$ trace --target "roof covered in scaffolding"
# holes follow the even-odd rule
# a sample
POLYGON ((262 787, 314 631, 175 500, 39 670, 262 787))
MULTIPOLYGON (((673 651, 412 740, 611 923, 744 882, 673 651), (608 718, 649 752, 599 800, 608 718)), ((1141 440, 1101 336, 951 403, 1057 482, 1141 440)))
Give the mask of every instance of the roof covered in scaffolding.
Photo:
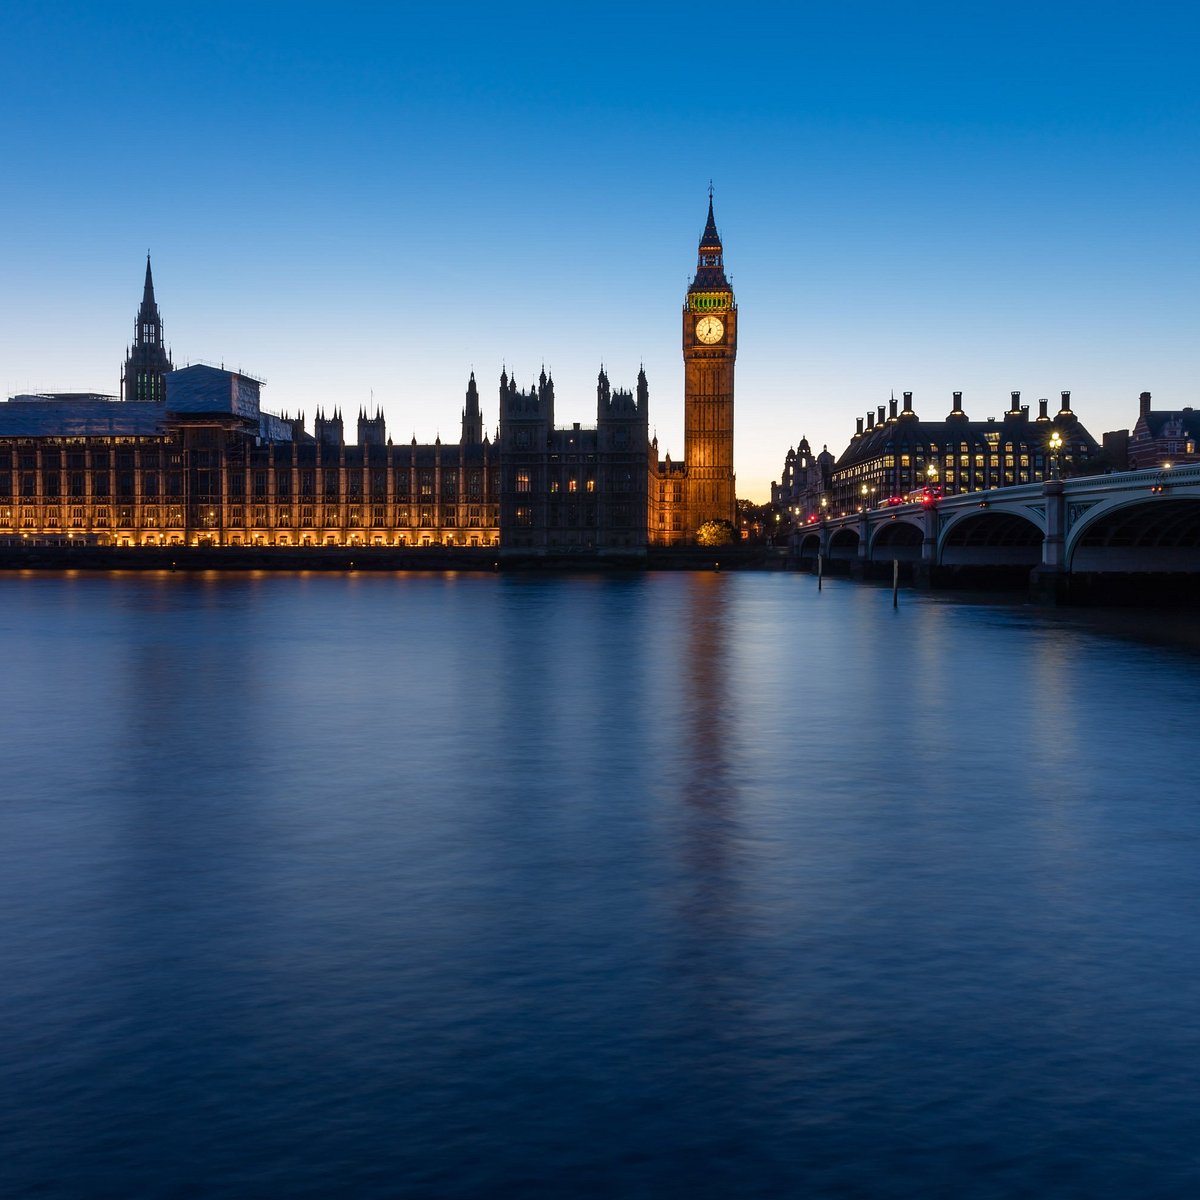
POLYGON ((0 405, 0 438, 143 437, 161 435, 166 432, 167 412, 164 405, 148 402, 122 401, 104 397, 55 395, 35 398, 23 396, 15 397, 0 405))

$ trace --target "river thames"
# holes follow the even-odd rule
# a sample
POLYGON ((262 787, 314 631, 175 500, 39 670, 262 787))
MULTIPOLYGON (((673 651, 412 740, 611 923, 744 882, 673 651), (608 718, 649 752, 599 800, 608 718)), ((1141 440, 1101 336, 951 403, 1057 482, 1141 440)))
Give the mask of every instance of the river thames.
POLYGON ((1153 622, 1135 639, 1067 614, 905 593, 893 612, 890 590, 782 573, 589 576, 13 574, 0 577, 5 747, 0 818, 0 1193, 14 1197, 378 1197, 1193 1196, 1200 1193, 1200 851, 1200 655, 1153 622))

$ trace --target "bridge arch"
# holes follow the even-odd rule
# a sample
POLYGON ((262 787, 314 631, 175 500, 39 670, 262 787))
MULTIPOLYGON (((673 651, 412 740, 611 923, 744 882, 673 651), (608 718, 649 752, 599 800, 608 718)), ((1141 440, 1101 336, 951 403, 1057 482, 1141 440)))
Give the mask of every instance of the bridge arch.
POLYGON ((807 563, 814 564, 821 552, 821 531, 815 528, 809 528, 799 534, 798 547, 797 546, 798 559, 801 564, 807 563))
POLYGON ((831 560, 852 560, 857 558, 860 537, 856 528, 849 526, 843 526, 832 531, 829 538, 827 554, 831 560))
POLYGON ((1044 515, 1028 508, 990 506, 958 511, 940 532, 937 561, 942 566, 1017 566, 1034 568, 1041 563, 1044 538, 1044 515))
POLYGON ((920 562, 925 534, 921 517, 912 518, 897 516, 893 519, 875 526, 868 545, 868 555, 872 562, 882 562, 894 560, 905 562, 920 562))
POLYGON ((1091 572, 1139 573, 1180 572, 1200 572, 1200 496, 1153 495, 1141 493, 1095 503, 1071 526, 1065 548, 1066 570, 1076 574, 1091 572))

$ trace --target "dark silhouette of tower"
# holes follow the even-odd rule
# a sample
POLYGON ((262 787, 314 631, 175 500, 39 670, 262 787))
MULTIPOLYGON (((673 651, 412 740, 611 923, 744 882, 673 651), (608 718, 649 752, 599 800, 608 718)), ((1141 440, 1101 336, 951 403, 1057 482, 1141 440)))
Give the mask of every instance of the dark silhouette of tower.
POLYGON ((475 446, 483 443, 483 424, 475 376, 472 370, 465 398, 465 404, 462 414, 462 428, 461 443, 465 446, 475 446))
POLYGON ((369 416, 365 409, 360 408, 357 424, 357 438, 359 446, 371 446, 382 447, 386 445, 387 438, 386 431, 386 422, 381 409, 377 407, 373 417, 369 416))
POLYGON ((685 458, 688 482, 688 522, 692 534, 708 520, 737 521, 733 460, 734 374, 737 340, 737 306, 723 267, 723 247, 715 225, 711 187, 707 223, 699 242, 697 272, 688 289, 683 308, 682 342, 685 365, 685 458))
POLYGON ((340 447, 345 445, 343 419, 339 408, 335 407, 332 416, 327 417, 321 409, 317 410, 314 422, 314 435, 316 442, 320 445, 328 447, 340 447))
POLYGON ((121 397, 126 400, 147 401, 160 403, 166 400, 165 375, 174 368, 163 341, 162 321, 155 299, 149 252, 148 252, 143 295, 135 323, 135 336, 132 346, 128 348, 121 378, 121 397))

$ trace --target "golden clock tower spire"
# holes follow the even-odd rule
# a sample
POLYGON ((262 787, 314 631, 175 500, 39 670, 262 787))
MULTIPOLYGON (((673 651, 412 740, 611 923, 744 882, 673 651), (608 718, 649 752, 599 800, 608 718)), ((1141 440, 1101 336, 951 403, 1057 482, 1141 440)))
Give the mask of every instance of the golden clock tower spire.
POLYGON ((707 223, 699 243, 696 275, 689 286, 683 307, 682 345, 685 368, 685 459, 688 485, 688 522, 693 539, 700 526, 710 520, 728 521, 736 528, 736 504, 733 459, 734 373, 737 339, 737 305, 723 266, 723 247, 716 228, 710 187, 707 223))

